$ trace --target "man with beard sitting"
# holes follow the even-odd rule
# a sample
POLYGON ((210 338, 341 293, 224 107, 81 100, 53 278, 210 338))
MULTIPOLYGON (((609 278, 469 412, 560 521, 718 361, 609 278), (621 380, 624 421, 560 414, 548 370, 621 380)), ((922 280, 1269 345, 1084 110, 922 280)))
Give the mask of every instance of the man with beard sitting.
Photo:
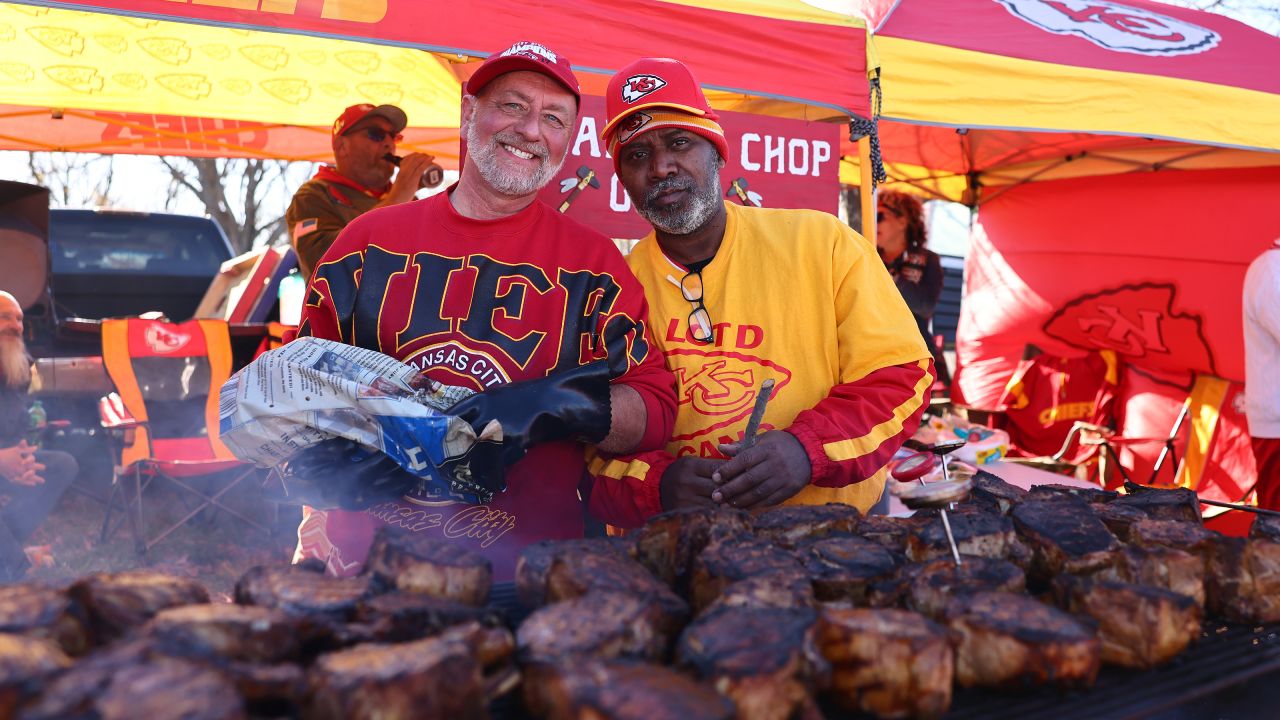
POLYGON ((28 443, 26 436, 29 420, 27 394, 31 379, 31 361, 23 340, 23 311, 15 296, 0 290, 0 506, 0 581, 8 582, 20 579, 31 566, 22 545, 49 514, 60 497, 70 486, 79 470, 75 459, 65 452, 40 450, 28 443))
MULTIPOLYGON (((308 510, 304 516, 295 561, 316 556, 334 575, 356 573, 366 558, 376 528, 390 524, 435 540, 446 539, 489 558, 497 581, 511 580, 520 551, 537 540, 582 537, 585 507, 608 510, 613 484, 605 481, 588 493, 579 489, 585 475, 584 444, 614 453, 656 449, 669 437, 675 406, 672 377, 647 332, 644 292, 611 241, 538 200, 536 195, 561 169, 577 126, 580 89, 567 58, 540 44, 523 41, 485 61, 466 82, 461 114, 467 152, 458 182, 445 192, 420 201, 372 210, 349 223, 316 266, 299 333, 373 349, 418 368, 428 380, 478 391, 447 410, 480 430, 492 419, 502 423, 505 487, 468 488, 461 478, 430 477, 403 494, 361 509, 308 510)), ((331 485, 366 476, 354 452, 325 464, 324 449, 304 449, 318 479, 329 466, 337 476, 316 481, 331 485)))
POLYGON ((848 503, 866 512, 881 496, 887 463, 918 426, 934 376, 931 355, 873 245, 835 217, 816 211, 745 207, 724 201, 720 173, 729 150, 725 135, 691 71, 677 60, 645 57, 616 72, 606 93, 608 121, 601 132, 621 181, 640 215, 655 229, 633 249, 627 261, 644 286, 657 339, 677 377, 679 404, 674 434, 663 451, 622 458, 597 457, 590 465, 595 476, 629 481, 635 489, 631 526, 662 510, 720 503, 751 510, 781 504, 848 503), (776 383, 754 446, 740 445, 759 386, 768 377, 776 383))

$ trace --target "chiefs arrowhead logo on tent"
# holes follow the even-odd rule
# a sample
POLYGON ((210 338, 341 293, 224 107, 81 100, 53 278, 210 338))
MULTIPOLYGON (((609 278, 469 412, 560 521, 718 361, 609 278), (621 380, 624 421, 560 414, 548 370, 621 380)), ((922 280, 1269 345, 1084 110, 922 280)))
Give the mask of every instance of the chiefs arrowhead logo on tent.
POLYGON ((624 101, 630 104, 666 86, 666 81, 657 76, 648 74, 630 76, 622 87, 622 94, 624 101))
POLYGON ((1100 0, 996 0, 1015 16, 1050 33, 1081 37, 1107 50, 1146 55, 1168 56, 1206 52, 1219 44, 1220 36, 1214 31, 1149 9, 1100 0))
POLYGON ((1066 303, 1046 321, 1043 327, 1045 333, 1072 346, 1084 349, 1111 349, 1122 355, 1127 363, 1150 370, 1178 373, 1185 373, 1188 368, 1217 375, 1216 363, 1203 330, 1203 319, 1200 315, 1174 311, 1176 289, 1173 285, 1150 283, 1122 286, 1080 296, 1066 303))

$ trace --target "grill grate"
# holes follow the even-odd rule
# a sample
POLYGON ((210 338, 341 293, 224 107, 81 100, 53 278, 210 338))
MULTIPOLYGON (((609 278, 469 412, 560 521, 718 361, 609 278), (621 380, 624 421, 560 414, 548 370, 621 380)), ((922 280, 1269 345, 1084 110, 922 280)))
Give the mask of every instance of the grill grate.
POLYGON ((1196 700, 1263 675, 1280 670, 1280 625, 1258 626, 1230 626, 1208 622, 1197 642, 1165 666, 1142 672, 1104 666, 1094 687, 1087 690, 1064 693, 1004 694, 988 690, 957 690, 947 720, 999 720, 1004 718, 1051 717, 1064 719, 1099 720, 1114 718, 1143 718, 1196 700))

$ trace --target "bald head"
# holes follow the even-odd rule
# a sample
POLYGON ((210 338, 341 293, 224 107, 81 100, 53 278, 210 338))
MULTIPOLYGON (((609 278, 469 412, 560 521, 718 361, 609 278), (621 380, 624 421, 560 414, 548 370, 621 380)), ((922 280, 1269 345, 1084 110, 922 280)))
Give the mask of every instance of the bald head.
POLYGON ((21 306, 13 295, 5 291, 0 291, 0 383, 13 388, 25 390, 31 380, 30 360, 23 341, 23 312, 21 306))

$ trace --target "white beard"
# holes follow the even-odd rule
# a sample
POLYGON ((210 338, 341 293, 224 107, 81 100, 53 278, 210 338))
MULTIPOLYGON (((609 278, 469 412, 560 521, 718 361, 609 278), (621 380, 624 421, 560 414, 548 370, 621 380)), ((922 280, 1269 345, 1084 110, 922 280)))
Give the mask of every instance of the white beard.
POLYGON ((529 144, 520 140, 511 133, 497 133, 486 142, 477 135, 474 122, 468 121, 466 131, 468 154, 487 183, 500 193, 517 197, 535 194, 557 174, 567 158, 568 150, 554 165, 548 156, 550 151, 545 144, 529 144), (498 153, 506 151, 501 148, 501 144, 509 145, 534 154, 540 159, 540 166, 530 174, 523 174, 506 170, 499 161, 498 153))
POLYGON ((30 386, 31 378, 31 360, 20 337, 4 335, 0 337, 0 380, 5 386, 16 389, 25 390, 30 386))

